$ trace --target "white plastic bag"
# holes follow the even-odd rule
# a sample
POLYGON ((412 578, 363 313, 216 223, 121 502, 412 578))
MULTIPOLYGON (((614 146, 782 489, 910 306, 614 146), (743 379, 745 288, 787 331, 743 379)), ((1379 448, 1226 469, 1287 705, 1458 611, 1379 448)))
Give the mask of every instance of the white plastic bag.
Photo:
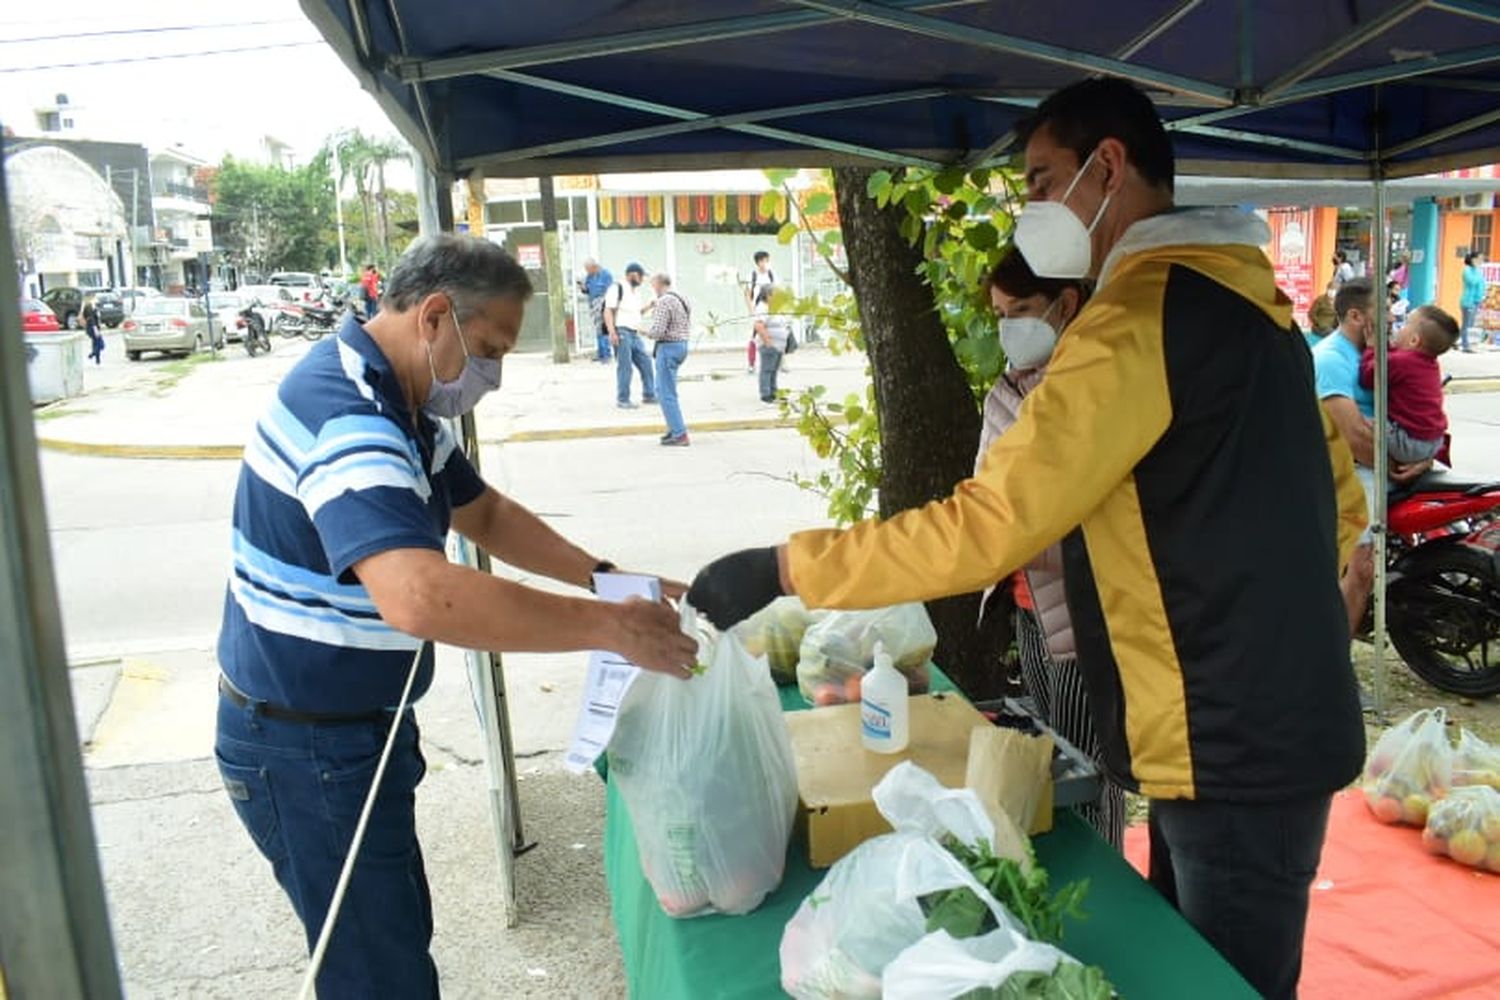
POLYGON ((773 679, 779 684, 795 682, 801 643, 808 628, 829 613, 808 610, 796 596, 786 596, 777 599, 749 618, 734 627, 732 631, 741 641, 748 652, 755 657, 766 656, 773 679))
POLYGON ((896 667, 908 676, 913 694, 925 691, 929 682, 927 666, 937 642, 936 632, 923 604, 907 603, 874 610, 831 612, 805 630, 795 673, 803 696, 814 705, 838 704, 860 700, 855 685, 873 664, 875 644, 881 642, 894 659, 896 667))
MULTIPOLYGON (((666 913, 679 918, 713 912, 741 914, 751 911, 781 882, 798 796, 794 758, 780 703, 764 662, 750 657, 735 637, 727 633, 708 643, 700 637, 700 660, 708 669, 688 682, 645 671, 627 693, 608 751, 610 771, 628 807, 643 869, 666 913)), ((685 626, 696 621, 692 611, 684 605, 685 626)))
POLYGON ((849 1000, 881 997, 881 974, 889 963, 926 934, 926 918, 919 903, 922 896, 959 887, 970 888, 989 909, 1002 929, 1020 934, 1020 925, 936 838, 948 833, 969 844, 984 838, 993 844, 993 827, 981 803, 971 791, 947 789, 914 763, 902 762, 873 789, 875 804, 897 832, 870 839, 834 864, 816 890, 801 905, 785 928, 780 947, 782 987, 797 1000, 849 1000))
POLYGON ((956 939, 943 929, 927 935, 896 957, 885 969, 882 978, 884 1000, 951 1000, 976 990, 995 989, 1016 973, 1052 974, 1061 962, 1072 962, 1070 958, 1053 946, 1029 940, 1004 927, 974 938, 956 939))
POLYGON ((1440 708, 1420 710, 1382 733, 1371 752, 1364 771, 1362 785, 1368 807, 1381 822, 1421 827, 1425 826, 1431 805, 1447 794, 1452 784, 1453 752, 1446 733, 1446 711, 1440 708))

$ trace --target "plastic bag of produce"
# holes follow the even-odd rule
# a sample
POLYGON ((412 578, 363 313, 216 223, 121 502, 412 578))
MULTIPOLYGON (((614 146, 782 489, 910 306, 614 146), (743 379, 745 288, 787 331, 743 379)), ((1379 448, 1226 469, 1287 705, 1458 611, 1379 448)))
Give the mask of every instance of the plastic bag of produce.
POLYGON ((1486 742, 1466 729, 1461 729, 1453 761, 1452 783, 1454 787, 1477 785, 1485 785, 1500 791, 1500 748, 1486 742))
POLYGON ((787 925, 780 946, 782 987, 797 1000, 821 1000, 881 997, 881 973, 895 957, 926 935, 927 917, 919 900, 925 895, 966 886, 978 896, 1003 930, 1020 932, 1015 921, 962 864, 934 838, 948 833, 964 842, 993 841, 993 827, 978 798, 969 790, 946 789, 917 765, 903 761, 874 788, 874 803, 896 832, 871 839, 834 864, 818 887, 801 905, 787 925))
POLYGON ((1446 713, 1442 708, 1420 710, 1381 735, 1366 764, 1362 786, 1367 804, 1376 818, 1385 823, 1401 823, 1420 827, 1426 823, 1431 804, 1446 795, 1451 786, 1453 752, 1445 731, 1446 713))
MULTIPOLYGON (((781 881, 798 795, 794 758, 777 693, 764 665, 747 654, 735 636, 725 633, 712 642, 700 638, 700 662, 708 665, 701 675, 687 681, 643 671, 626 694, 608 750, 610 773, 625 800, 638 844, 641 865, 665 912, 678 918, 712 912, 742 914, 753 910, 781 881)), ((685 631, 695 628, 695 614, 684 604, 685 631)))
POLYGON ((752 656, 767 656, 772 678, 779 684, 795 681, 800 648, 804 635, 808 628, 828 612, 810 612, 797 597, 789 596, 777 599, 748 619, 733 628, 733 632, 752 656))
POLYGON ((942 930, 927 935, 903 952, 887 966, 882 977, 884 1000, 949 1000, 960 997, 972 1000, 995 998, 1055 998, 1059 1000, 1111 1000, 1112 990, 1100 969, 1082 966, 1054 946, 1034 942, 1003 928, 976 937, 957 939, 942 930))
POLYGON ((1424 846, 1432 853, 1445 855, 1465 865, 1500 873, 1500 791, 1486 785, 1471 785, 1456 788, 1443 800, 1433 805, 1422 838, 1424 846))
POLYGON ((807 629, 802 641, 796 672, 800 690, 806 699, 816 705, 840 704, 859 700, 857 682, 873 665, 875 644, 880 641, 894 658, 896 667, 908 676, 913 694, 925 691, 928 685, 927 666, 937 642, 937 635, 924 606, 919 603, 908 603, 875 610, 831 612, 807 629))

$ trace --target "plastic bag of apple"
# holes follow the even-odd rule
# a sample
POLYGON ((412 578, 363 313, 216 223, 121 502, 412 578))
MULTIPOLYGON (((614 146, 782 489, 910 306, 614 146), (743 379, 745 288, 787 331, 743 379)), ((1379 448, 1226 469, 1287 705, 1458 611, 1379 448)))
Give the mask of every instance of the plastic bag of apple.
POLYGON ((826 616, 829 612, 808 610, 796 596, 787 596, 775 600, 732 630, 752 657, 767 657, 772 678, 779 684, 788 684, 796 680, 801 644, 808 628, 826 616))
POLYGON ((1453 761, 1452 783, 1455 788, 1463 786, 1485 786, 1500 791, 1500 748, 1486 742, 1464 728, 1460 733, 1453 761))
POLYGON ((1500 791, 1486 785, 1470 785, 1453 789, 1449 795, 1432 807, 1422 837, 1423 846, 1433 854, 1445 855, 1465 865, 1500 873, 1500 791))
POLYGON ((800 648, 796 674, 802 695, 812 704, 820 706, 860 701, 859 686, 864 674, 873 666, 875 644, 881 642, 894 659, 896 668, 907 676, 912 694, 925 692, 929 684, 927 665, 937 644, 937 634, 922 603, 909 603, 865 611, 832 611, 806 629, 800 648))
POLYGON ((1447 794, 1452 784, 1453 752, 1445 730, 1446 714, 1442 708, 1420 710, 1382 734, 1368 760, 1363 774, 1362 787, 1367 804, 1376 818, 1385 823, 1425 826, 1432 804, 1447 794))

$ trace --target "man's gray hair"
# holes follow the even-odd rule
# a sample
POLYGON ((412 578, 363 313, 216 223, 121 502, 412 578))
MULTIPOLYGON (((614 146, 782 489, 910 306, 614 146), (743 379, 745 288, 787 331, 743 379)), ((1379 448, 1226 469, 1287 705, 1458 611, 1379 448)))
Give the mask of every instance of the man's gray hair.
POLYGON ((658 283, 667 287, 671 287, 672 280, 669 274, 663 271, 653 273, 651 280, 654 283, 658 283))
POLYGON ((451 299, 460 320, 472 315, 491 299, 510 296, 525 300, 533 294, 533 286, 525 270, 501 247, 488 240, 465 235, 442 233, 422 237, 413 242, 393 267, 385 286, 382 304, 399 313, 414 307, 426 296, 436 293, 447 295, 451 299))

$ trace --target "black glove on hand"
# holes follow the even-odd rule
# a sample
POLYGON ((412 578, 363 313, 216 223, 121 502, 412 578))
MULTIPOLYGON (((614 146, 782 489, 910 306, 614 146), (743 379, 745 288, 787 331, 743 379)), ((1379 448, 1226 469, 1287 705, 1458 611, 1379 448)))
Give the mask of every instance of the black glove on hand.
POLYGON ((720 558, 704 567, 696 576, 686 596, 688 603, 707 616, 717 629, 726 630, 747 618, 782 594, 776 547, 742 550, 720 558))

